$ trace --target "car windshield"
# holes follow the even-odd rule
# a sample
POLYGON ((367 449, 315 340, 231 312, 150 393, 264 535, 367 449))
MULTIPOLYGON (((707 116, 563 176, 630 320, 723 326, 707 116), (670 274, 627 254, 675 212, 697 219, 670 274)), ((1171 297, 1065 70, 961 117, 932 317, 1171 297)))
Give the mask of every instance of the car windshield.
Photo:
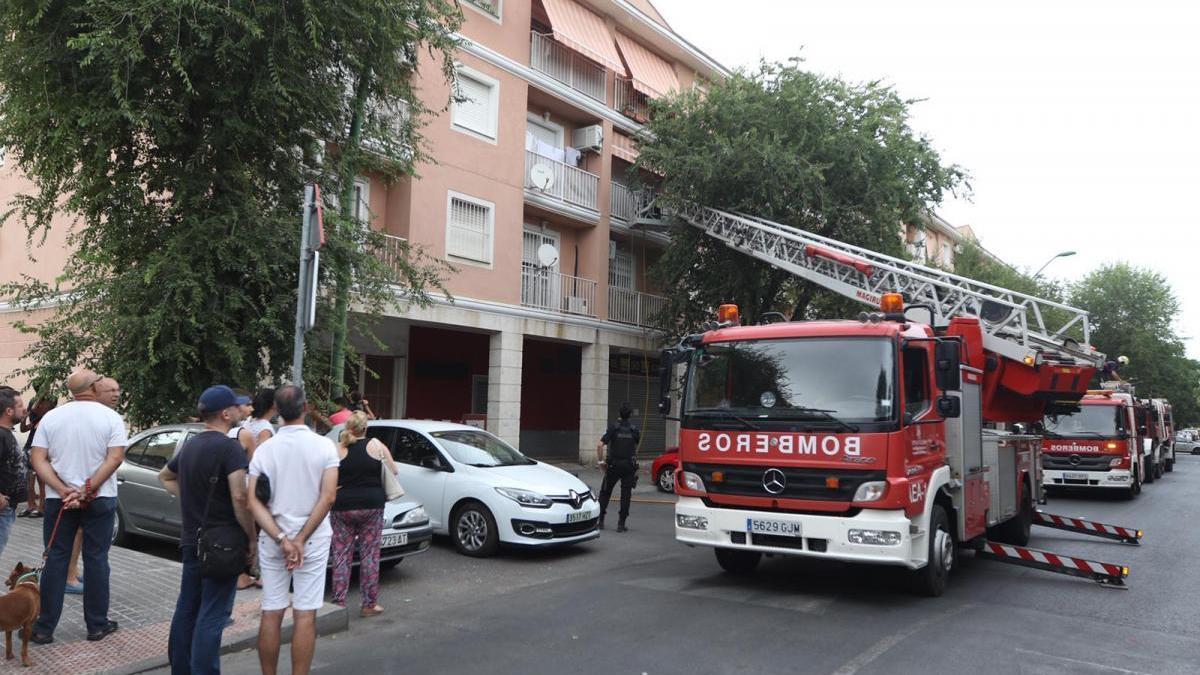
POLYGON ((807 421, 817 425, 845 426, 849 424, 890 421, 894 419, 894 351, 892 341, 882 338, 860 339, 807 338, 788 340, 766 340, 710 344, 694 351, 689 375, 685 414, 699 417, 728 418, 752 427, 765 420, 807 421))
POLYGON ((536 463, 502 441, 482 431, 468 430, 450 430, 452 431, 432 432, 431 434, 456 462, 472 466, 485 467, 508 466, 532 464, 536 463))
POLYGON ((1112 438, 1125 436, 1126 431, 1122 422, 1123 407, 1110 405, 1084 405, 1076 412, 1045 417, 1044 424, 1047 435, 1062 437, 1087 437, 1112 438))

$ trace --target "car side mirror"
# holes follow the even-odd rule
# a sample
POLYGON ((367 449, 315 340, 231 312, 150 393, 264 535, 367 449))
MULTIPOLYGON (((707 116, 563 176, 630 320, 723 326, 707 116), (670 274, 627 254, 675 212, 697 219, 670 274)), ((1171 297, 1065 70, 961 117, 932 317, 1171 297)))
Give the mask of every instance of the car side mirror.
POLYGON ((945 419, 958 418, 961 416, 961 402, 958 397, 947 395, 942 395, 937 400, 937 409, 940 415, 945 419))
POLYGON ((942 340, 935 343, 935 380, 939 389, 943 391, 959 391, 961 387, 961 361, 960 342, 953 340, 942 340))

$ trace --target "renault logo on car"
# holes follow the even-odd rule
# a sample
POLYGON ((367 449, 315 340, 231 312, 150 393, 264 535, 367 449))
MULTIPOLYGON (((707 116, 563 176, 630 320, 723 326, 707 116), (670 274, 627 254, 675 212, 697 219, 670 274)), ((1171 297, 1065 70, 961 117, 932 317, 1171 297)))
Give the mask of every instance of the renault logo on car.
POLYGON ((571 489, 568 496, 571 504, 574 509, 579 509, 581 506, 583 501, 582 497, 578 492, 573 489, 571 489))
POLYGON ((765 471, 762 478, 762 484, 764 488, 768 493, 777 495, 782 493, 786 487, 786 477, 782 470, 776 468, 772 468, 765 471))

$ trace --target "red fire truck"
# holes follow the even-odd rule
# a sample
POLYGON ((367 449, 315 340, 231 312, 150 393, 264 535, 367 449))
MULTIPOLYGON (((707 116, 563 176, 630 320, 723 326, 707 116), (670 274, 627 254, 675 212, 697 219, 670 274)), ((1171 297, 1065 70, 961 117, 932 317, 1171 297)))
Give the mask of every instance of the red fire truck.
POLYGON ((1141 399, 1140 404, 1146 411, 1146 436, 1149 454, 1153 462, 1153 471, 1147 470, 1147 476, 1155 480, 1162 477, 1164 473, 1173 471, 1174 463, 1174 428, 1170 403, 1165 399, 1159 398, 1141 399))
POLYGON ((1042 445, 1043 480, 1046 487, 1075 487, 1122 491, 1132 499, 1140 493, 1149 468, 1142 450, 1142 435, 1137 420, 1136 401, 1131 392, 1107 389, 1090 391, 1084 396, 1076 410, 1046 415, 1042 445))
POLYGON ((685 203, 676 213, 685 221, 740 251, 875 307, 852 321, 790 322, 775 314, 764 325, 742 326, 735 306, 721 306, 717 322, 664 353, 662 409, 670 409, 675 364, 684 364, 679 408, 680 432, 675 538, 689 545, 714 547, 719 565, 733 573, 754 570, 763 555, 791 555, 901 566, 912 570, 916 589, 935 597, 943 592, 961 546, 974 547, 979 556, 1091 578, 1120 586, 1128 568, 1024 548, 1034 523, 1136 543, 1141 532, 1040 514, 1040 437, 1013 432, 1012 424, 1040 422, 1046 413, 1073 409, 1102 359, 1088 344, 1087 313, 755 218, 685 203), (1065 325, 1046 325, 1050 315, 1066 316, 1065 325), (1083 340, 1065 337, 1074 326, 1083 340))

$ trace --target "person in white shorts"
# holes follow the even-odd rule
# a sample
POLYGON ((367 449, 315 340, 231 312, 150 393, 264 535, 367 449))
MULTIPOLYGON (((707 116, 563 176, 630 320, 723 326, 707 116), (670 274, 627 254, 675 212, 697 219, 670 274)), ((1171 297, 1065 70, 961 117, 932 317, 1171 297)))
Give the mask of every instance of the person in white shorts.
POLYGON ((293 674, 307 673, 311 665, 316 641, 315 617, 323 603, 326 567, 332 534, 328 513, 335 500, 339 459, 334 442, 312 432, 303 423, 307 409, 304 391, 297 386, 287 385, 275 391, 275 404, 284 423, 277 433, 256 449, 249 465, 249 503, 259 527, 259 563, 263 587, 258 648, 261 669, 264 675, 274 675, 277 667, 283 615, 290 603, 293 611, 294 629, 291 651, 293 674), (270 499, 265 503, 258 498, 258 482, 264 478, 270 483, 270 499), (293 590, 289 603, 289 584, 293 590))

